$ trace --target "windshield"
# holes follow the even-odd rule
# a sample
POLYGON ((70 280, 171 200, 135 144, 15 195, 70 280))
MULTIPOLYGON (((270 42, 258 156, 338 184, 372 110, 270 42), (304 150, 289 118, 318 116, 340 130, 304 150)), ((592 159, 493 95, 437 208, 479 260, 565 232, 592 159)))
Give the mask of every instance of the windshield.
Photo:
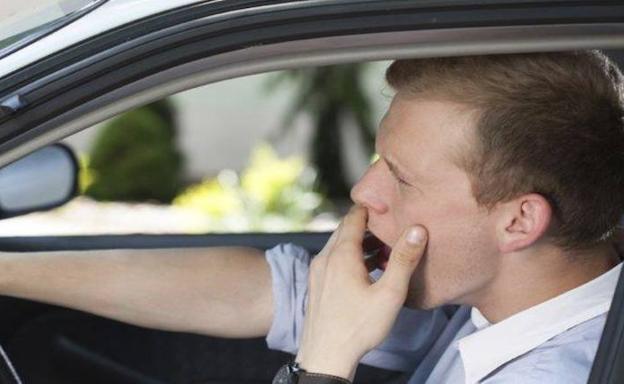
POLYGON ((18 49, 73 21, 95 8, 107 0, 19 0, 21 1, 4 2, 0 10, 0 58, 5 56, 18 49))

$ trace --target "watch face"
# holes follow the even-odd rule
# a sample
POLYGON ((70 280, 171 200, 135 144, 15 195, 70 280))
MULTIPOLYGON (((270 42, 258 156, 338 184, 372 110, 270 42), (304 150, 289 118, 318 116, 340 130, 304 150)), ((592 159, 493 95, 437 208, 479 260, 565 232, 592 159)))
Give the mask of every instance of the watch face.
POLYGON ((296 384, 298 380, 297 379, 297 374, 293 373, 288 364, 286 364, 280 368, 273 380, 271 384, 296 384))

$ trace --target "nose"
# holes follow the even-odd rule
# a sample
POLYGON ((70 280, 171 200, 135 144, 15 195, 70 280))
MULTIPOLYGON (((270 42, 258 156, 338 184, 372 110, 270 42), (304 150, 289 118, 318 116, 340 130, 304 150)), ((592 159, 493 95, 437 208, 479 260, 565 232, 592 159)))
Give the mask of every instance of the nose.
POLYGON ((379 160, 371 165, 362 177, 352 188, 350 194, 351 198, 356 204, 361 205, 378 214, 382 214, 388 211, 388 207, 384 200, 383 189, 384 182, 380 170, 379 160))

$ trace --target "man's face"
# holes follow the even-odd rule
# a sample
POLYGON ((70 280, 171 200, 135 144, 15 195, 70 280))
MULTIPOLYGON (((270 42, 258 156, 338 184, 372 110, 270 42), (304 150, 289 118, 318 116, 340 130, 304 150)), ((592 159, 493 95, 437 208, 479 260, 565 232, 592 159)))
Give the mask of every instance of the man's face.
POLYGON ((478 206, 472 194, 468 175, 453 161, 469 147, 473 136, 474 114, 461 104, 444 101, 410 98, 398 93, 382 122, 376 143, 379 158, 352 189, 352 197, 355 202, 366 207, 368 211, 368 229, 391 247, 406 228, 414 224, 424 225, 429 233, 427 250, 411 280, 406 305, 419 308, 431 308, 444 304, 474 302, 485 290, 494 277, 498 262, 493 221, 486 209, 478 206))

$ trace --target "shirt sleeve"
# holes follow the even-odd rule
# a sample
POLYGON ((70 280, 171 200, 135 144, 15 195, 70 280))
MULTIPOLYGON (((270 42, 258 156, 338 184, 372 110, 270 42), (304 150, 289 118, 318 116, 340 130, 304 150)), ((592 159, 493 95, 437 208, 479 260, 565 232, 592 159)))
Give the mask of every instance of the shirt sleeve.
POLYGON ((306 303, 308 295, 307 284, 310 255, 304 248, 289 243, 279 245, 266 251, 265 255, 270 267, 272 279, 272 288, 274 301, 273 316, 273 321, 266 339, 269 348, 294 354, 298 351, 299 340, 302 332, 306 303))
MULTIPOLYGON (((308 294, 307 285, 310 256, 306 249, 292 244, 281 244, 267 251, 265 255, 271 269, 274 304, 273 322, 266 339, 269 348, 296 354, 302 332, 306 303, 308 294)), ((402 371, 412 371, 427 353, 448 322, 448 314, 442 310, 426 311, 403 308, 400 312, 391 332, 384 342, 364 356, 361 363, 381 368, 402 371)))

